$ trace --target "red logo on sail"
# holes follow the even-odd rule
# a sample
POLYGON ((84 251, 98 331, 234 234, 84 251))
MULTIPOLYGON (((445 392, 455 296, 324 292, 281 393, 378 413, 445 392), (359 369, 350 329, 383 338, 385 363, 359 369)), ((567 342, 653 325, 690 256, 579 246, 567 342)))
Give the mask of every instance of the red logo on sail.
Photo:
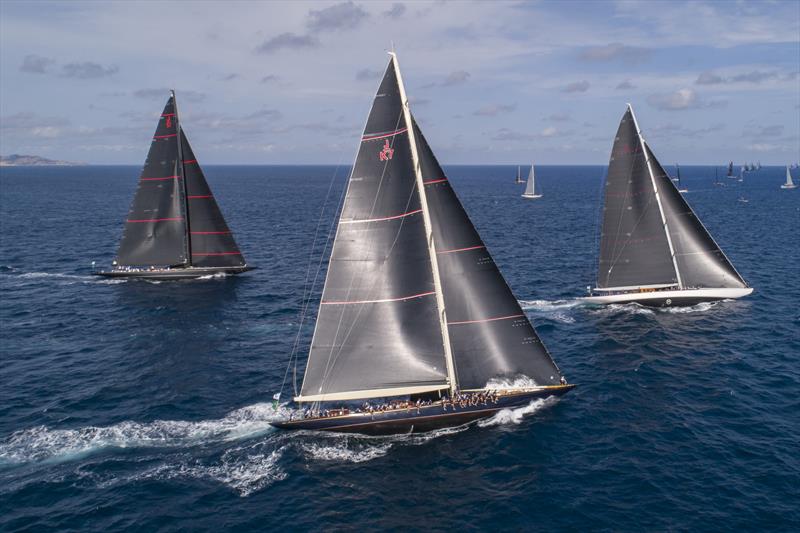
POLYGON ((171 116, 167 115, 169 116, 166 116, 166 127, 169 128, 170 128, 172 123, 171 116))
POLYGON ((382 149, 379 153, 379 157, 380 161, 386 161, 392 159, 394 151, 395 150, 390 147, 388 139, 387 139, 382 149))

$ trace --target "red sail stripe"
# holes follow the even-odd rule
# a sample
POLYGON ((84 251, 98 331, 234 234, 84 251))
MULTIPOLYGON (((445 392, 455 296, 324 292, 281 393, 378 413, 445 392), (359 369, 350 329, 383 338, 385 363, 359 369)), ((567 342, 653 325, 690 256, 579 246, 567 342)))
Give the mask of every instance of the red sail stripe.
POLYGON ((161 117, 172 117, 176 116, 175 113, 169 113, 165 114, 162 114, 161 117))
POLYGON ((521 318, 525 316, 524 314, 517 314, 519 315, 514 315, 499 317, 477 320, 460 321, 452 322, 448 322, 448 325, 457 325, 466 324, 481 323, 495 321, 510 319, 515 318, 521 318))
POLYGON ((211 198, 214 196, 210 195, 197 195, 193 196, 189 196, 186 198, 192 199, 196 199, 211 198))
POLYGON ((321 305, 350 305, 355 304, 378 303, 393 302, 402 301, 432 295, 436 293, 432 291, 403 297, 386 299, 372 300, 350 301, 327 301, 321 302, 321 305))
POLYGON ((232 232, 228 231, 194 231, 189 233, 196 235, 218 235, 229 234, 232 232))
POLYGON ((197 163, 197 160, 195 159, 191 160, 184 160, 183 162, 184 164, 197 163))
POLYGON ((169 218, 149 219, 127 220, 127 222, 132 223, 142 223, 151 222, 174 221, 180 221, 184 220, 183 217, 177 217, 173 218, 169 218))
POLYGON ((380 221, 391 220, 401 218, 422 212, 422 208, 417 210, 408 212, 393 216, 380 218, 371 219, 355 220, 348 220, 340 221, 341 224, 362 223, 366 223, 380 221))
POLYGON ((366 135, 362 137, 362 141, 375 140, 394 136, 407 131, 407 127, 393 132, 376 134, 370 135, 366 135))
POLYGON ((477 246, 467 247, 463 248, 447 250, 438 251, 437 254, 446 254, 459 252, 479 249, 483 249, 487 248, 483 245, 479 245, 477 246))
POLYGON ((426 185, 444 182, 448 181, 447 180, 446 178, 442 178, 442 179, 433 180, 429 181, 424 181, 423 184, 426 185))
POLYGON ((165 135, 155 136, 152 138, 156 139, 160 139, 174 137, 178 134, 167 134, 169 135, 165 135))
POLYGON ((236 255, 243 255, 239 252, 217 252, 197 253, 193 252, 191 256, 215 256, 236 255))
POLYGON ((166 180, 177 179, 180 177, 177 175, 172 175, 174 176, 170 176, 161 178, 141 178, 142 181, 149 181, 166 180))

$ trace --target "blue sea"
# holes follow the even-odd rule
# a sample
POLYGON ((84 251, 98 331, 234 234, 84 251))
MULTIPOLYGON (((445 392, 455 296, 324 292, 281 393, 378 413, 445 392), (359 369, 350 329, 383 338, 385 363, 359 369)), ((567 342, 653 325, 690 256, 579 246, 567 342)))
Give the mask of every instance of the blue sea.
MULTIPOLYGON (((524 201, 512 166, 454 166, 445 168, 474 222, 557 363, 577 388, 558 401, 538 402, 470 426, 420 435, 377 438, 284 432, 273 429, 272 394, 280 390, 298 331, 301 359, 308 347, 323 275, 311 287, 349 168, 329 166, 208 166, 205 173, 248 261, 259 269, 237 277, 161 283, 101 279, 91 276, 92 264, 111 264, 140 171, 136 166, 2 168, 0 176, 0 530, 158 531, 289 530, 703 530, 798 531, 800 520, 800 191, 780 190, 786 170, 771 166, 714 188, 714 167, 681 167, 689 202, 755 293, 745 299, 656 311, 632 305, 591 308, 575 301, 595 279, 603 167, 537 166, 543 199, 524 201), (310 317, 299 327, 304 291, 311 291, 310 317)), ((291 397, 291 373, 282 398, 291 397)))

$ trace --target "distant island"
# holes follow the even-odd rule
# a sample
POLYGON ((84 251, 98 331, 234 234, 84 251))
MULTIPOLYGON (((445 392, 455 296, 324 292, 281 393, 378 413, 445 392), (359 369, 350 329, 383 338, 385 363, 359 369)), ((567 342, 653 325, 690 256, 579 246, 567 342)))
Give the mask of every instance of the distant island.
POLYGON ((81 162, 74 162, 49 159, 33 155, 28 155, 12 154, 8 156, 0 156, 0 166, 82 166, 87 165, 87 163, 81 162))

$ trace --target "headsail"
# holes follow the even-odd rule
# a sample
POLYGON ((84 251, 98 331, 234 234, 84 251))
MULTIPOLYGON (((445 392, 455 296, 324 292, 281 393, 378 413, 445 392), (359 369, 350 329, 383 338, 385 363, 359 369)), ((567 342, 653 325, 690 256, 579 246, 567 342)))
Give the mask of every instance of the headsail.
POLYGON ((189 225, 191 257, 191 265, 201 267, 233 267, 245 265, 244 258, 240 251, 204 176, 201 168, 194 154, 183 129, 181 129, 182 164, 186 183, 186 196, 189 225))
POLYGON ((449 388, 433 277, 408 133, 393 58, 384 75, 370 112, 350 179, 332 251, 307 367, 298 401, 315 401, 364 398, 405 394, 449 388))
POLYGON ((747 285, 708 232, 671 180, 652 152, 649 146, 645 143, 647 154, 658 190, 675 253, 675 257, 683 288, 743 288, 747 285))
POLYGON ((449 333, 459 389, 482 389, 491 378, 525 375, 541 385, 558 383, 561 374, 522 310, 468 216, 417 124, 414 129, 426 192, 447 315, 449 333))
POLYGON ((789 166, 787 164, 786 169, 786 179, 785 186, 788 188, 793 188, 794 186, 793 180, 791 174, 789 166))
POLYGON ((635 119, 629 105, 620 123, 612 150, 605 187, 605 199, 601 237, 597 288, 612 288, 675 285, 679 283, 653 182, 635 119))
POLYGON ((174 94, 169 99, 160 117, 127 219, 115 262, 120 266, 181 265, 189 261, 184 198, 183 172, 180 157, 178 138, 179 127, 174 94))

